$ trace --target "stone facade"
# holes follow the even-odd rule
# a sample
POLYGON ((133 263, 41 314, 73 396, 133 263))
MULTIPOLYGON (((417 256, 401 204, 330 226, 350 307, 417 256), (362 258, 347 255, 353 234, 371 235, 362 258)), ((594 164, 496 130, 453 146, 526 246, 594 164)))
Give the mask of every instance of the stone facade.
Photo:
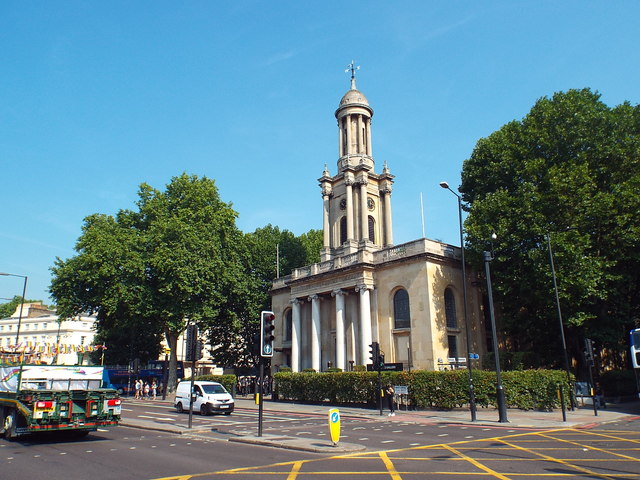
MULTIPOLYGON (((343 97, 335 114, 338 124, 338 174, 331 176, 326 166, 319 180, 323 202, 323 246, 320 263, 296 269, 292 274, 275 280, 272 291, 272 307, 277 319, 276 353, 272 362, 273 367, 290 366, 294 372, 309 368, 322 372, 331 366, 347 370, 370 363, 369 344, 378 341, 388 363, 402 363, 404 368, 429 369, 444 368, 467 361, 460 248, 423 238, 401 245, 393 246, 391 194, 394 177, 385 163, 381 174, 376 173, 371 144, 371 121, 373 111, 364 95, 357 90, 352 70, 351 88, 343 97)), ((472 271, 467 274, 468 320, 471 327, 472 351, 481 355, 486 352, 481 311, 482 298, 472 271)))

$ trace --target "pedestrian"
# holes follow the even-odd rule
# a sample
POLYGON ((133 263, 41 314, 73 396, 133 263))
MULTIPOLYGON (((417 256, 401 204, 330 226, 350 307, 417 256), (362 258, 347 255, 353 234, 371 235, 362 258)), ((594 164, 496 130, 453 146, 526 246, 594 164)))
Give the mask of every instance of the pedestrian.
POLYGON ((134 398, 136 399, 140 399, 141 398, 142 382, 140 379, 136 379, 135 384, 135 394, 134 398))
POLYGON ((144 398, 148 400, 150 397, 150 387, 148 382, 144 382, 144 391, 143 389, 144 398))
POLYGON ((156 400, 157 396, 157 388, 158 388, 157 384, 155 380, 153 380, 151 387, 152 396, 152 400, 156 400))
POLYGON ((388 406, 390 412, 387 416, 395 416, 395 398, 394 400, 395 391, 392 385, 388 384, 385 389, 384 394, 387 398, 388 406))

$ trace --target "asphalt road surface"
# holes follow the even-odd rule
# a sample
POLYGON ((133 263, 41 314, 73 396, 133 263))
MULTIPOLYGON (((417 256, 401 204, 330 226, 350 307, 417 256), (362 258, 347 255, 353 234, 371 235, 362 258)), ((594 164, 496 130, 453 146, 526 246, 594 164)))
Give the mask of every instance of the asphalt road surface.
MULTIPOLYGON (((236 479, 312 480, 317 479, 461 479, 478 478, 519 479, 523 478, 622 479, 640 478, 640 421, 621 422, 588 429, 541 429, 402 422, 386 417, 342 417, 342 441, 363 444, 368 450, 352 454, 329 455, 228 442, 229 437, 243 431, 257 429, 256 412, 250 409, 239 409, 230 416, 192 416, 197 433, 183 435, 123 427, 98 431, 81 440, 56 436, 27 437, 15 442, 0 440, 0 479, 24 480, 79 479, 133 479, 138 480, 167 479, 178 480, 231 478, 236 479)), ((290 412, 269 412, 265 417, 264 432, 292 435, 320 440, 329 436, 324 415, 290 412)), ((181 415, 164 405, 128 405, 125 414, 160 422, 186 425, 187 415, 181 415)))

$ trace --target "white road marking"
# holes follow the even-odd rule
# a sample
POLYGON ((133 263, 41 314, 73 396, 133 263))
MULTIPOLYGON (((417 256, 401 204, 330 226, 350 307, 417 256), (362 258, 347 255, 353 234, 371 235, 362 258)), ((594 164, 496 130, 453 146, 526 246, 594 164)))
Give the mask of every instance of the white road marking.
POLYGON ((448 434, 440 434, 437 436, 442 437, 444 437, 450 435, 448 434))
POLYGON ((395 443, 395 441, 393 440, 384 440, 386 441, 382 441, 380 442, 384 444, 389 443, 395 443))
POLYGON ((392 433, 401 433, 404 431, 402 430, 396 430, 392 431, 392 433))
POLYGON ((366 437, 362 437, 364 438, 360 438, 357 440, 362 441, 366 441, 370 439, 366 437))
POLYGON ((422 444, 418 443, 411 443, 410 446, 419 446, 422 444))
POLYGON ((415 435, 422 435, 425 433, 423 432, 416 432, 415 435))

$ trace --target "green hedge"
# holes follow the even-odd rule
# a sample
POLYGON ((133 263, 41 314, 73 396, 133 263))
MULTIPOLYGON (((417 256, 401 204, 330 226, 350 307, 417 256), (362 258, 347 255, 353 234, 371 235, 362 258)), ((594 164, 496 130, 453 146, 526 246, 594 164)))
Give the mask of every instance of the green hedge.
MULTIPOLYGON (((302 373, 280 372, 275 374, 275 386, 279 399, 306 402, 327 402, 333 404, 375 404, 377 396, 378 376, 377 372, 302 373)), ((409 403, 419 408, 450 409, 463 406, 468 403, 468 384, 469 378, 467 370, 442 371, 382 372, 382 384, 405 385, 409 387, 409 403)), ((508 407, 526 410, 550 410, 561 405, 556 388, 559 383, 563 386, 565 393, 569 391, 567 384, 566 372, 554 370, 527 370, 502 372, 502 381, 508 407)), ((496 397, 496 372, 477 370, 473 370, 473 376, 475 397, 478 406, 497 406, 496 397)), ((568 397, 564 400, 568 405, 568 397)))
MULTIPOLYGON (((237 380, 236 375, 227 374, 229 375, 206 375, 196 376, 194 380, 203 381, 210 381, 217 382, 223 385, 228 392, 233 393, 237 380)), ((186 379, 182 381, 186 381, 190 379, 186 379)))

